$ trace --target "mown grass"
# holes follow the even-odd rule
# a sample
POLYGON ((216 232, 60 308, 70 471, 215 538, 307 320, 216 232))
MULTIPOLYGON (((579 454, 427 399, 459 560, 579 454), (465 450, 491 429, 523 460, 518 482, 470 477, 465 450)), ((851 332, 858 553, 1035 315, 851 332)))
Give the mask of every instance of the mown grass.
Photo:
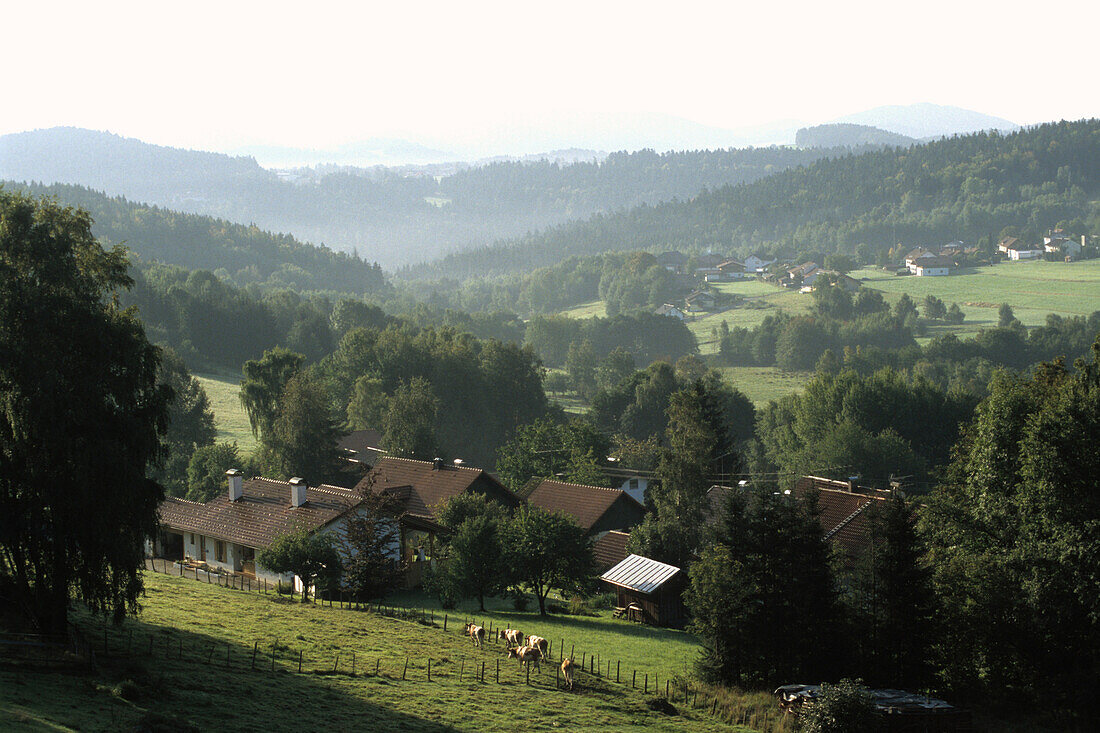
MULTIPOLYGON (((96 672, 0 664, 0 730, 132 730, 141 719, 157 714, 176 722, 170 729, 265 731, 301 730, 472 731, 539 730, 730 730, 724 720, 744 721, 761 730, 787 730, 768 696, 722 698, 713 717, 705 689, 697 698, 683 679, 672 682, 675 715, 652 710, 646 703, 655 697, 604 677, 578 673, 574 692, 555 689, 554 665, 546 664, 528 686, 515 661, 505 659, 502 646, 490 644, 478 651, 461 634, 461 619, 451 615, 446 633, 436 612, 434 627, 360 611, 303 604, 282 597, 225 589, 186 579, 146 573, 147 595, 141 617, 107 629, 108 655, 103 655, 103 621, 77 611, 76 620, 99 650, 96 672), (473 670, 485 665, 484 683, 474 679, 473 670), (298 674, 298 652, 302 653, 303 673, 298 674), (426 678, 430 659, 433 679, 426 678)), ((532 615, 494 611, 494 617, 553 638, 556 632, 592 644, 606 670, 605 659, 620 656, 649 664, 664 695, 665 666, 690 655, 695 643, 687 635, 594 619, 537 619, 532 615)))
POLYGON ((585 319, 595 317, 606 317, 606 303, 602 300, 597 300, 578 305, 560 312, 561 315, 576 319, 585 319))
POLYGON ((777 400, 789 394, 801 391, 805 385, 813 376, 813 372, 789 372, 773 366, 767 367, 738 366, 733 367, 719 365, 714 367, 721 372, 729 383, 745 394, 756 406, 761 406, 772 400, 777 400))
POLYGON ((257 441, 251 430, 247 415, 240 402, 239 395, 240 377, 221 374, 196 374, 195 376, 203 386, 210 400, 218 433, 217 438, 219 442, 237 442, 242 454, 249 454, 256 448, 257 441))

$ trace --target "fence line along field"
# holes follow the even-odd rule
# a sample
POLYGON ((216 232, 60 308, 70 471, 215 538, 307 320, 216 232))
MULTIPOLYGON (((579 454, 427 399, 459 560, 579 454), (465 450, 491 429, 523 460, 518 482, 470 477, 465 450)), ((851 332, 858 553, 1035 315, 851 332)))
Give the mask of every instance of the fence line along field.
POLYGON ((534 614, 523 615, 521 628, 551 638, 553 660, 528 673, 506 656, 503 642, 488 642, 479 650, 462 633, 462 616, 448 616, 446 632, 439 613, 409 620, 358 610, 301 603, 284 596, 231 589, 148 571, 142 615, 117 627, 77 610, 75 620, 96 657, 94 671, 76 665, 70 670, 16 663, 0 663, 0 730, 130 730, 143 721, 149 729, 275 731, 287 730, 488 731, 523 730, 731 730, 780 731, 790 729, 769 695, 736 696, 698 687, 666 672, 654 658, 643 670, 623 663, 639 659, 662 640, 656 630, 631 653, 629 636, 571 626, 568 619, 541 620, 534 614), (578 667, 583 659, 586 671, 577 673, 573 692, 560 688, 557 672, 561 641, 554 635, 584 639, 592 648, 575 650, 578 667))

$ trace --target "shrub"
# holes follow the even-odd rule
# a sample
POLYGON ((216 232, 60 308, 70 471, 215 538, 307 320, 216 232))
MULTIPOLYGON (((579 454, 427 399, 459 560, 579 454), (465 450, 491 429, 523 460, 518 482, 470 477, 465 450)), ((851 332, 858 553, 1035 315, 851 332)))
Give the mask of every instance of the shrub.
POLYGON ((875 728, 876 720, 872 697, 868 689, 863 686, 861 680, 842 679, 838 684, 822 683, 819 697, 814 704, 805 709, 801 716, 801 732, 806 733, 861 733, 875 728))

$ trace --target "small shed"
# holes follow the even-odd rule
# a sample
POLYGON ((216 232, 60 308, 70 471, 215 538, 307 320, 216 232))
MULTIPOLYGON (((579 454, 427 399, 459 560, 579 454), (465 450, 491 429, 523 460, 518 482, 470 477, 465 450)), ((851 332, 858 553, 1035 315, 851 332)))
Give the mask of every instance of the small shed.
POLYGON ((687 620, 687 613, 682 600, 686 579, 680 568, 638 555, 632 554, 600 576, 600 580, 612 587, 617 595, 617 614, 641 622, 658 626, 683 627, 687 620))

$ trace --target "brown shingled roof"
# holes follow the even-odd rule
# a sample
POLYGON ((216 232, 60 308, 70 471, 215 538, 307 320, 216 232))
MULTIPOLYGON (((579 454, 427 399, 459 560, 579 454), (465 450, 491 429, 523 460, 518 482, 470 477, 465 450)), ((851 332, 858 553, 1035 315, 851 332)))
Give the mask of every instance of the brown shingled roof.
POLYGON ((602 535, 593 545, 592 550, 597 572, 602 572, 618 564, 629 555, 626 548, 630 533, 613 530, 602 535))
POLYGON ((796 484, 795 493, 801 498, 814 489, 818 492, 819 519, 825 538, 836 545, 851 560, 870 547, 872 541, 871 526, 871 508, 888 497, 887 493, 868 488, 851 486, 846 482, 804 475, 796 484))
POLYGON ((416 516, 434 519, 434 508, 448 499, 467 492, 481 479, 482 485, 493 489, 498 494, 494 498, 503 499, 509 504, 518 505, 518 500, 506 487, 482 469, 442 463, 437 467, 434 462, 392 457, 382 457, 356 487, 357 492, 369 487, 376 492, 397 493, 403 504, 403 512, 416 516))
POLYGON ((636 504, 636 500, 623 490, 561 482, 543 478, 530 492, 527 496, 528 503, 551 512, 560 511, 574 518, 578 525, 589 531, 611 507, 616 501, 623 497, 636 504))
POLYGON ((312 531, 325 526, 345 513, 360 501, 358 493, 348 489, 325 485, 307 488, 307 502, 301 507, 291 507, 290 483, 264 478, 254 478, 242 482, 243 497, 232 503, 225 492, 205 504, 173 498, 165 499, 158 508, 161 525, 172 529, 198 533, 255 548, 266 548, 280 535, 302 529, 312 531))

